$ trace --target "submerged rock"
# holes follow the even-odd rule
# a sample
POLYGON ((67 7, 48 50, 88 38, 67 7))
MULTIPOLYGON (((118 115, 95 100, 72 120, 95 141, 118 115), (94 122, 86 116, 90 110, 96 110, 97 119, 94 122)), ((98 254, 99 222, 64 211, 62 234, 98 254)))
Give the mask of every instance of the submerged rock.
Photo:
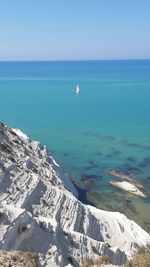
POLYGON ((0 250, 5 251, 15 250, 18 251, 33 251, 37 253, 39 257, 40 265, 46 267, 59 267, 70 266, 79 267, 86 257, 95 259, 104 254, 109 256, 112 266, 121 265, 125 262, 126 258, 131 256, 134 249, 134 244, 145 245, 150 242, 150 236, 140 227, 134 222, 130 220, 124 215, 117 212, 107 212, 82 203, 78 199, 78 193, 68 175, 63 172, 61 168, 47 151, 46 147, 37 142, 32 140, 26 135, 19 130, 7 128, 2 124, 2 132, 0 135, 0 142, 1 146, 0 155, 0 186, 1 190, 0 197, 0 250))
POLYGON ((136 185, 128 181, 124 181, 120 182, 116 181, 112 180, 114 181, 110 181, 110 185, 111 184, 116 187, 121 189, 127 192, 140 197, 145 198, 147 197, 146 193, 140 190, 139 189, 136 185))

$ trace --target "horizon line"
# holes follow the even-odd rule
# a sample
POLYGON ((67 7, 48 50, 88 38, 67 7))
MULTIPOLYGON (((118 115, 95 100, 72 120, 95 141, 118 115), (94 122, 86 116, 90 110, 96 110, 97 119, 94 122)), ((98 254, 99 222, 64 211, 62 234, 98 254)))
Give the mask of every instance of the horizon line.
POLYGON ((123 59, 23 59, 15 60, 17 59, 11 60, 0 60, 1 64, 3 62, 83 62, 88 61, 86 62, 93 61, 141 61, 150 60, 150 58, 130 58, 126 59, 122 58, 123 59))

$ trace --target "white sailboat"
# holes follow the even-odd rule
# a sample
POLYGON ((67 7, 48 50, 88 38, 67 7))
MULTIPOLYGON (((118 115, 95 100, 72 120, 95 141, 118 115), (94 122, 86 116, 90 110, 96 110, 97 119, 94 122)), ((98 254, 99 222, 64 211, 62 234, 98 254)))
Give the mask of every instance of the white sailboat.
POLYGON ((80 89, 78 85, 78 83, 75 90, 76 94, 79 94, 80 93, 80 89))

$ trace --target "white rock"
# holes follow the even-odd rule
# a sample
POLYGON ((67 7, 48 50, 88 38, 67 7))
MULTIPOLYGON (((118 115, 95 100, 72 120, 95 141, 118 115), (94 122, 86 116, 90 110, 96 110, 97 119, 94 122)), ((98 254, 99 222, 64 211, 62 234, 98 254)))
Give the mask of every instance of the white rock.
POLYGON ((14 132, 20 137, 24 139, 28 139, 27 135, 20 130, 15 128, 12 128, 13 132, 14 132))
POLYGON ((59 267, 70 266, 79 267, 84 260, 89 257, 96 258, 103 254, 107 254, 112 261, 112 266, 122 265, 126 259, 126 256, 130 257, 133 251, 133 244, 145 245, 150 242, 150 236, 134 222, 128 219, 123 214, 103 211, 83 204, 77 199, 78 194, 76 189, 67 174, 63 173, 61 168, 48 153, 46 148, 42 146, 39 142, 33 141, 19 130, 4 127, 1 137, 1 143, 7 143, 8 149, 0 151, 0 162, 3 167, 0 176, 0 186, 1 190, 0 197, 0 218, 1 222, 0 227, 0 249, 5 250, 33 250, 39 253, 41 266, 48 267, 59 267), (17 136, 11 132, 16 132, 17 136))

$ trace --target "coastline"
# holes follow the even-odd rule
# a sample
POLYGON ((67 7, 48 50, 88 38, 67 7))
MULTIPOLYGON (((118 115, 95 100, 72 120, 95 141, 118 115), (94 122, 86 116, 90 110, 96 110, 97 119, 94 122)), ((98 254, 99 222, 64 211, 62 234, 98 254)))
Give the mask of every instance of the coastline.
POLYGON ((26 251, 29 250, 29 244, 32 249, 40 255, 39 259, 42 266, 67 266, 71 260, 73 266, 80 267, 83 260, 90 256, 94 257, 98 257, 102 255, 109 255, 112 266, 123 265, 132 254, 135 247, 131 245, 136 243, 144 246, 150 243, 150 235, 134 222, 129 220, 125 215, 118 212, 110 212, 98 209, 92 206, 83 204, 75 195, 77 192, 67 174, 62 173, 61 167, 56 162, 43 145, 39 141, 34 141, 19 131, 6 127, 2 123, 0 126, 1 150, 1 173, 2 177, 1 184, 1 212, 2 216, 0 249, 7 251, 17 249, 26 251))
MULTIPOLYGON (((148 99, 150 98, 149 93, 150 82, 149 73, 150 65, 148 61, 104 62, 96 62, 61 62, 54 62, 14 63, 0 64, 0 90, 2 99, 7 99, 7 102, 1 104, 0 110, 1 118, 9 125, 14 125, 30 135, 33 139, 37 139, 47 146, 62 167, 73 179, 77 184, 86 190, 88 198, 91 193, 92 202, 97 203, 97 201, 102 208, 105 201, 108 210, 122 210, 126 209, 126 214, 129 214, 131 218, 135 216, 134 210, 138 210, 133 206, 134 198, 123 191, 118 193, 119 189, 113 188, 108 182, 112 179, 106 174, 105 170, 110 167, 133 175, 138 181, 143 182, 149 198, 137 200, 143 205, 150 201, 150 180, 149 175, 150 161, 149 150, 150 152, 149 140, 150 127, 148 123, 150 115, 150 111, 148 99), (74 97, 72 90, 78 82, 83 93, 78 98, 74 97), (95 176, 95 178, 86 180, 86 176, 91 176, 95 176), (124 203, 130 203, 130 206, 125 207, 124 203), (84 181, 80 179, 84 176, 84 181)), ((147 221, 150 220, 149 212, 147 212, 147 221)), ((142 219, 142 214, 138 214, 142 219)))

